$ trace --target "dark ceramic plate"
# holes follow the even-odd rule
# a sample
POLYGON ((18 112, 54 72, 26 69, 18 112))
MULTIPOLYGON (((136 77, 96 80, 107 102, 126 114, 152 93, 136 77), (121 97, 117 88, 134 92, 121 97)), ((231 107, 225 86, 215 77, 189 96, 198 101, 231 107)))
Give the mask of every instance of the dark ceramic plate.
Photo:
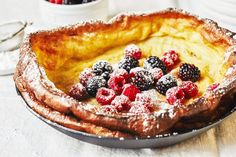
MULTIPOLYGON (((102 137, 87 133, 66 128, 43 117, 34 111, 27 103, 22 96, 18 89, 16 88, 18 95, 22 97, 25 102, 27 109, 37 117, 52 127, 63 133, 72 137, 80 140, 86 142, 102 146, 117 148, 148 148, 163 147, 172 145, 193 137, 202 133, 217 125, 230 115, 236 110, 236 94, 230 102, 225 102, 220 105, 215 113, 222 113, 213 120, 209 121, 204 121, 204 124, 201 125, 197 127, 187 127, 181 131, 178 129, 170 133, 149 138, 138 138, 130 139, 118 138, 114 138, 102 137)), ((180 125, 183 126, 185 125, 180 125)))

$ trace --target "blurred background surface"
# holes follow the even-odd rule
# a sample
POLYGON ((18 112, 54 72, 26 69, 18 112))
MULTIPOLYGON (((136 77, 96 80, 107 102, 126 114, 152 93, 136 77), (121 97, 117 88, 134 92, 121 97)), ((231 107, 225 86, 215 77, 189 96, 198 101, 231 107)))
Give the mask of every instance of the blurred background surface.
MULTIPOLYGON (((233 31, 236 31, 236 0, 204 0, 146 0, 109 0, 109 18, 121 12, 151 12, 156 11, 170 7, 181 8, 192 13, 199 15, 203 17, 212 19, 216 21, 222 26, 227 28, 233 31)), ((0 10, 0 23, 6 22, 6 21, 18 19, 23 20, 27 20, 35 22, 37 24, 41 24, 41 20, 40 15, 39 8, 38 4, 39 0, 10 0, 8 1, 1 1, 0 10)))

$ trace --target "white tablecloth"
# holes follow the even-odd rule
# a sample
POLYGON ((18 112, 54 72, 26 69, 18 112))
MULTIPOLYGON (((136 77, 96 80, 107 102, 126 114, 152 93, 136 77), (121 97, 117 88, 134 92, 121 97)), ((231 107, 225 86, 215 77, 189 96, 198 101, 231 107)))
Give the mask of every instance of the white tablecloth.
MULTIPOLYGON (((64 157, 87 156, 116 157, 128 156, 132 157, 141 156, 148 156, 183 157, 189 157, 187 156, 196 157, 200 156, 203 157, 236 157, 236 113, 233 114, 217 127, 210 130, 196 137, 176 145, 170 147, 158 149, 139 149, 135 150, 115 149, 98 146, 79 141, 63 134, 50 127, 35 117, 25 108, 22 100, 16 94, 12 76, 0 77, 0 157, 49 157, 53 156, 64 157)), ((35 21, 38 19, 39 15, 37 8, 37 2, 34 0, 12 0, 6 1, 0 1, 0 22, 3 22, 7 20, 18 19, 25 19, 35 21)))

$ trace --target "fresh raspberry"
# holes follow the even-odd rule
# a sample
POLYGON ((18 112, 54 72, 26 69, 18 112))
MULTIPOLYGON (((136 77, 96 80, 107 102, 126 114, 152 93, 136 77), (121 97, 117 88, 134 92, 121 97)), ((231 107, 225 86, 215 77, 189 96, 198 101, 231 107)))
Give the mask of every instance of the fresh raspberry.
POLYGON ((131 107, 129 111, 129 113, 132 113, 140 115, 143 114, 149 114, 150 112, 150 111, 147 106, 143 105, 142 102, 135 102, 137 101, 131 103, 131 107))
POLYGON ((183 90, 185 94, 186 99, 187 98, 190 98, 196 96, 198 93, 198 89, 197 85, 190 81, 184 81, 181 86, 181 87, 183 90))
POLYGON ((177 53, 173 50, 170 50, 172 51, 165 52, 162 58, 161 59, 162 61, 166 66, 168 70, 171 70, 178 61, 179 61, 179 57, 177 53))
POLYGON ((114 73, 111 73, 110 77, 112 77, 121 76, 125 78, 125 80, 128 80, 129 78, 129 73, 124 69, 116 69, 112 72, 114 73))
POLYGON ((115 106, 109 105, 103 105, 105 106, 101 106, 100 111, 100 112, 110 114, 114 114, 118 113, 117 108, 116 110, 115 106))
POLYGON ((62 4, 63 2, 63 0, 55 0, 55 3, 58 4, 62 4))
POLYGON ((138 46, 134 44, 132 44, 128 45, 125 49, 125 56, 129 56, 138 60, 140 59, 142 54, 141 50, 138 46))
POLYGON ((152 75, 155 83, 156 82, 163 76, 164 76, 164 74, 160 68, 153 68, 155 69, 152 69, 149 71, 152 75))
POLYGON ((69 91, 69 95, 74 98, 78 100, 81 100, 85 98, 87 93, 86 90, 86 88, 80 83, 76 83, 78 84, 73 85, 69 91))
POLYGON ((169 71, 172 69, 175 64, 173 60, 172 59, 165 56, 161 58, 162 61, 166 66, 169 71))
POLYGON ((178 104, 179 102, 180 104, 184 102, 185 96, 185 94, 183 90, 181 89, 183 88, 178 87, 174 87, 169 89, 168 89, 166 93, 166 98, 169 103, 170 104, 172 105, 176 103, 178 104))
POLYGON ((50 3, 56 3, 56 0, 49 0, 50 3))
POLYGON ((214 91, 219 85, 219 83, 216 83, 211 85, 206 89, 209 91, 214 91))
POLYGON ((109 88, 113 89, 117 94, 120 94, 122 92, 123 88, 123 87, 126 82, 125 78, 121 76, 114 76, 116 77, 112 77, 108 80, 108 84, 109 88))
POLYGON ((104 87, 99 89, 98 90, 96 96, 96 98, 97 102, 101 104, 102 105, 107 105, 111 103, 111 102, 115 97, 116 96, 114 91, 111 89, 109 89, 104 87))
POLYGON ((179 56, 177 52, 173 50, 171 50, 169 51, 164 53, 163 57, 165 57, 169 58, 175 63, 177 63, 179 60, 179 56))
POLYGON ((151 97, 149 95, 142 93, 138 93, 136 96, 135 101, 140 102, 145 106, 151 111, 154 111, 154 102, 153 102, 151 97))
POLYGON ((137 94, 141 92, 140 91, 135 85, 131 84, 125 84, 124 87, 122 94, 126 96, 132 101, 134 101, 137 94))
POLYGON ((95 76, 95 75, 92 71, 91 69, 87 68, 85 69, 80 73, 79 78, 81 84, 85 86, 87 85, 87 81, 91 78, 95 76))
POLYGON ((111 105, 115 106, 115 107, 119 112, 124 111, 129 111, 129 110, 131 106, 130 101, 128 97, 124 95, 119 95, 121 96, 116 96, 115 98, 111 103, 111 105))

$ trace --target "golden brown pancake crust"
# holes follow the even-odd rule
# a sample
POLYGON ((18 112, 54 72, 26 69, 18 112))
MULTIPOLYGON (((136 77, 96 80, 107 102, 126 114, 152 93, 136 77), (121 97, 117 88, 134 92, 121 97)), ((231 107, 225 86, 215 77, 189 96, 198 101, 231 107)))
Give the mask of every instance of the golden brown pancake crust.
POLYGON ((183 117, 193 116, 204 111, 212 111, 217 107, 222 96, 230 92, 235 92, 236 83, 235 68, 232 67, 235 63, 235 51, 232 47, 236 42, 233 37, 235 34, 225 29, 221 28, 213 21, 205 19, 200 19, 181 10, 170 9, 146 15, 123 15, 119 16, 108 23, 98 22, 89 22, 72 26, 65 27, 49 31, 42 31, 29 35, 21 47, 20 60, 17 66, 14 78, 17 87, 27 102, 37 113, 54 122, 73 129, 83 131, 102 136, 119 137, 129 137, 130 135, 119 131, 124 131, 141 137, 152 136, 165 132, 183 117), (150 28, 140 36, 133 36, 138 33, 127 35, 125 39, 122 38, 122 32, 130 32, 139 29, 145 31, 145 28, 137 28, 133 26, 142 23, 150 24, 156 21, 165 19, 183 19, 189 22, 191 27, 195 28, 207 42, 216 47, 220 47, 226 49, 231 48, 226 54, 224 59, 226 67, 229 68, 216 91, 207 91, 200 97, 194 100, 190 104, 183 106, 170 106, 157 112, 147 115, 130 115, 125 113, 108 115, 104 113, 100 113, 96 107, 82 102, 77 101, 55 86, 54 82, 50 81, 45 71, 55 70, 62 65, 61 62, 57 62, 57 57, 61 58, 65 58, 64 63, 69 57, 79 60, 83 60, 82 53, 90 53, 90 57, 94 57, 102 53, 96 50, 109 50, 110 46, 108 41, 116 40, 108 38, 106 42, 96 46, 89 45, 85 50, 81 47, 76 48, 80 53, 76 54, 71 47, 66 47, 63 42, 69 39, 82 45, 92 42, 85 39, 85 35, 90 34, 87 39, 97 39, 99 36, 92 38, 91 34, 100 34, 104 36, 117 32, 121 34, 121 41, 117 41, 115 46, 119 46, 119 44, 126 44, 138 40, 143 40, 153 33, 152 30, 157 30, 158 25, 153 26, 149 25, 150 28), (64 51, 68 48, 68 52, 63 51, 59 52, 57 47, 62 47, 64 51), (72 112, 79 120, 69 116, 72 112), (52 44, 57 42, 57 46, 52 44))

